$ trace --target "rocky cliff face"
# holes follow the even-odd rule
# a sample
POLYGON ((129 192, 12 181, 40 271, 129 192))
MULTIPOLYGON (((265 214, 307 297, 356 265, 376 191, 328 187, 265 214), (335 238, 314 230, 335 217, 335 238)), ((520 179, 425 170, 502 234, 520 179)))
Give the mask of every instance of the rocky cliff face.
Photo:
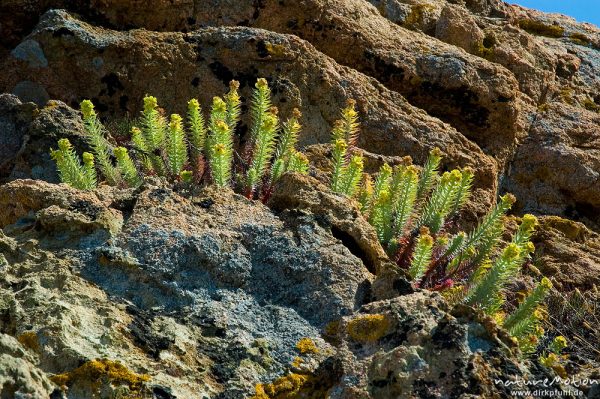
MULTIPOLYGON (((303 398, 508 397, 510 393, 490 380, 544 375, 539 365, 518 362, 513 343, 489 320, 466 309, 450 309, 437 293, 414 292, 385 256, 370 226, 353 207, 313 179, 287 175, 267 207, 231 193, 208 189, 192 192, 149 179, 139 190, 124 191, 104 187, 86 194, 59 184, 47 150, 61 137, 68 137, 77 148, 84 148, 82 121, 74 108, 85 97, 93 100, 102 117, 117 118, 138 113, 144 93, 156 95, 167 110, 182 113, 186 101, 195 96, 204 104, 223 92, 230 79, 240 80, 242 96, 247 98, 256 77, 266 77, 274 91, 274 103, 285 113, 301 107, 304 127, 300 143, 316 165, 323 162, 332 124, 347 98, 356 98, 362 122, 360 146, 367 151, 368 167, 375 169, 384 159, 393 163, 408 155, 421 164, 432 147, 439 147, 446 154, 443 167, 472 166, 476 172, 475 195, 464 216, 467 225, 488 210, 501 192, 516 194, 517 212, 540 214, 543 228, 535 239, 538 250, 535 264, 563 290, 593 291, 600 279, 600 29, 561 16, 545 14, 492 0, 395 0, 211 1, 5 1, 0 6, 0 67, 0 150, 0 364, 0 389, 5 397, 128 397, 183 398, 303 398)), ((242 121, 242 141, 248 121, 242 121)))

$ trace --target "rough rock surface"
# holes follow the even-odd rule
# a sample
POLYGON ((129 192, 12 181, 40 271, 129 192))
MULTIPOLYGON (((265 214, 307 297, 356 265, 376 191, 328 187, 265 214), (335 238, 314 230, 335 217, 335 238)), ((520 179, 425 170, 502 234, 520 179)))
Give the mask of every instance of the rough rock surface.
MULTIPOLYGON (((268 384, 280 378, 304 378, 304 392, 330 392, 331 397, 393 397, 397 392, 408 390, 417 394, 433 383, 446 393, 471 392, 476 380, 495 377, 512 378, 529 375, 528 369, 516 367, 511 341, 469 311, 462 316, 452 316, 440 296, 426 292, 410 293, 396 298, 372 302, 371 287, 374 278, 343 233, 362 238, 366 254, 374 232, 355 210, 326 192, 323 208, 312 202, 319 186, 310 187, 310 181, 289 177, 280 190, 277 214, 236 194, 205 189, 183 196, 150 179, 138 192, 124 192, 103 186, 90 194, 41 181, 19 180, 0 186, 0 201, 2 205, 0 245, 6 257, 0 289, 1 333, 16 337, 26 349, 13 349, 6 364, 16 363, 12 378, 24 378, 17 386, 47 394, 65 383, 68 398, 90 397, 96 388, 108 395, 126 392, 157 397, 157 392, 167 392, 174 397, 199 398, 243 398, 260 391, 256 384, 268 384), (474 358, 513 365, 491 369, 472 369, 469 365, 474 358), (119 361, 123 372, 103 375, 94 368, 117 366, 109 362, 119 361), (389 382, 389 372, 406 376, 389 382), (448 360, 447 366, 437 361, 440 353, 448 360), (406 359, 398 365, 393 359, 406 359), (295 192, 297 205, 291 204, 295 192), (461 334, 451 334, 458 327, 461 334)), ((501 394, 493 385, 488 392, 501 394)))
POLYGON ((564 291, 569 291, 575 287, 586 290, 600 285, 600 235, 588 229, 584 224, 554 216, 546 216, 541 219, 541 226, 533 240, 536 246, 536 263, 544 275, 551 276, 559 283, 564 291))
MULTIPOLYGON (((508 191, 517 195, 516 215, 529 212, 542 216, 533 264, 565 293, 573 289, 595 292, 600 281, 600 29, 556 14, 546 14, 494 0, 267 0, 263 1, 131 0, 4 0, 0 4, 0 92, 0 117, 0 397, 68 398, 113 397, 255 399, 326 397, 337 399, 419 397, 510 397, 508 392, 490 380, 545 376, 536 363, 519 363, 512 341, 490 321, 465 308, 450 309, 439 295, 414 290, 384 255, 373 230, 354 206, 308 177, 285 175, 266 207, 234 194, 205 189, 192 192, 149 178, 139 190, 118 190, 103 186, 87 194, 59 184, 48 151, 60 137, 68 137, 78 150, 85 148, 77 105, 83 98, 92 98, 102 118, 137 116, 144 93, 155 94, 166 111, 183 113, 186 100, 197 96, 203 105, 224 92, 229 79, 239 79, 243 98, 248 98, 256 77, 266 77, 273 89, 275 105, 287 116, 295 106, 303 110, 301 143, 314 166, 314 175, 323 181, 331 127, 348 97, 357 99, 362 125, 360 142, 371 173, 384 162, 400 163, 407 154, 420 165, 434 146, 446 153, 443 170, 466 165, 476 169, 476 188, 463 222, 470 225, 494 203, 497 195, 508 191)), ((237 133, 239 144, 246 140, 246 119, 237 133)))
POLYGON ((520 198, 519 210, 525 212, 538 212, 557 215, 562 215, 584 221, 593 228, 600 229, 600 114, 565 104, 551 103, 546 111, 537 114, 530 128, 529 135, 517 150, 502 187, 520 198))
MULTIPOLYGON (((12 72, 0 78, 0 88, 28 99, 58 98, 72 105, 86 96, 95 99, 107 114, 135 113, 139 108, 139 93, 157 93, 170 110, 180 110, 183 96, 200 95, 203 99, 223 92, 221 81, 237 77, 244 85, 258 74, 275 78, 281 97, 291 98, 287 105, 279 104, 285 110, 299 104, 314 109, 306 119, 306 143, 323 142, 339 106, 346 96, 356 96, 364 116, 365 130, 362 143, 368 151, 385 155, 412 155, 419 163, 426 155, 425 143, 442 146, 450 155, 450 164, 478 163, 482 188, 489 190, 483 206, 490 206, 496 187, 513 168, 510 162, 532 131, 531 125, 546 117, 550 129, 560 129, 562 117, 558 110, 568 103, 579 110, 599 111, 600 30, 590 24, 578 24, 567 17, 536 12, 498 1, 476 0, 462 2, 406 0, 373 1, 341 0, 332 4, 317 0, 298 2, 263 1, 257 4, 223 1, 199 5, 192 1, 154 1, 146 8, 132 1, 63 2, 59 0, 27 2, 26 7, 13 0, 4 4, 12 20, 4 22, 6 50, 12 52, 2 67, 12 72), (33 17, 52 7, 67 7, 98 25, 115 29, 145 28, 150 30, 183 32, 158 35, 140 31, 124 34, 97 29, 61 14, 49 13, 27 39, 38 19, 33 17), (376 79, 392 91, 362 89, 373 83, 354 69, 376 79), (433 119, 423 120, 417 107, 453 126, 460 134, 433 119), (223 30, 222 26, 250 26, 271 31, 223 30), (495 159, 496 164, 481 155, 465 137, 495 159), (273 32, 294 34, 307 42, 302 42, 273 32), (333 73, 315 73, 310 66, 329 70, 333 73), (68 62, 73 57, 83 60, 77 63, 68 62), (163 43, 152 47, 148 41, 163 43), (314 48, 306 51, 308 41, 314 48), (220 27, 212 31, 204 26, 220 27)), ((532 200, 523 195, 518 204, 539 213, 549 212, 569 217, 578 217, 556 207, 548 196, 532 200)), ((559 191, 571 177, 560 172, 550 184, 550 190, 559 191)), ((569 202, 592 204, 599 200, 593 192, 591 198, 569 202)), ((572 150, 567 157, 578 160, 582 154, 572 150)), ((598 125, 592 125, 589 135, 594 136, 598 125)))
POLYGON ((50 158, 49 149, 57 146, 56 141, 63 137, 67 137, 78 151, 87 148, 84 138, 84 128, 79 114, 62 102, 53 100, 41 109, 32 103, 22 103, 16 96, 0 93, 0 182, 26 178, 40 179, 51 182, 58 182, 58 178, 53 161, 50 158))

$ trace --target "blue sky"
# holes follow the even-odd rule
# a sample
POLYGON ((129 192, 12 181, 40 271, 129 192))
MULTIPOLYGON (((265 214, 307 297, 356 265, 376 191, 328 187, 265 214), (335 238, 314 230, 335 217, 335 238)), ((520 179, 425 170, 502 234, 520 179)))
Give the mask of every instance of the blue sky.
POLYGON ((521 5, 525 7, 532 8, 547 12, 556 12, 570 16, 581 22, 588 22, 593 23, 598 26, 600 26, 600 0, 505 0, 506 2, 521 5))

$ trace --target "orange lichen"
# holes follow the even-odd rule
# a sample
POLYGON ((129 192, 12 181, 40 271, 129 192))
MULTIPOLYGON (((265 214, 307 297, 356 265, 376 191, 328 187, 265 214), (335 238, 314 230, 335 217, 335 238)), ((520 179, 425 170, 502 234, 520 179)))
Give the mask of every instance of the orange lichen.
POLYGON ((31 331, 28 331, 23 333, 17 337, 17 339, 23 346, 32 350, 36 352, 39 352, 40 347, 39 346, 38 338, 35 332, 31 331))
POLYGON ((350 321, 347 326, 347 332, 354 341, 361 342, 374 342, 378 340, 386 334, 390 326, 390 322, 386 316, 381 314, 374 314, 372 315, 368 315, 360 316, 350 321))
POLYGON ((132 394, 139 393, 144 383, 150 379, 147 375, 134 373, 118 362, 105 359, 95 359, 87 362, 81 366, 71 371, 49 377, 56 385, 69 387, 79 382, 89 383, 93 387, 97 389, 104 383, 123 385, 127 385, 132 394))
POLYGON ((313 340, 309 338, 303 338, 298 341, 296 347, 301 354, 315 354, 319 352, 319 351, 313 340))

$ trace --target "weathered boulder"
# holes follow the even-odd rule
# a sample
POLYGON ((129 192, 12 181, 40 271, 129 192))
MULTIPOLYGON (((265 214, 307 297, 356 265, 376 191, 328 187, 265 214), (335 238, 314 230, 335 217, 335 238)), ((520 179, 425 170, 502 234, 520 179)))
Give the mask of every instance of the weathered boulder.
POLYGON ((540 226, 534 238, 534 242, 536 246, 536 264, 544 275, 551 277, 560 285, 560 291, 568 292, 576 288, 584 291, 600 285, 600 235, 588 229, 584 224, 554 216, 546 216, 541 218, 540 226))
POLYGON ((45 373, 35 366, 32 354, 16 338, 0 332, 0 375, 0 393, 7 398, 48 397, 54 392, 54 386, 45 373))
POLYGON ((58 177, 54 163, 50 157, 50 148, 56 148, 58 139, 67 137, 78 151, 87 148, 84 137, 82 122, 77 112, 60 101, 50 101, 44 108, 38 108, 34 103, 22 103, 17 97, 7 94, 0 94, 0 182, 18 179, 31 178, 45 180, 51 182, 58 182, 58 177))
POLYGON ((242 389, 245 393, 258 381, 276 375, 295 357, 295 343, 305 336, 319 341, 318 330, 331 321, 351 313, 369 299, 372 275, 344 244, 333 236, 327 223, 307 214, 295 216, 286 211, 276 217, 266 207, 231 193, 204 189, 192 198, 180 197, 167 188, 148 184, 140 192, 119 198, 108 188, 88 193, 38 181, 19 180, 2 186, 0 196, 4 213, 0 224, 9 237, 28 235, 38 243, 25 252, 21 246, 7 255, 6 284, 25 284, 28 288, 25 304, 11 292, 9 285, 2 285, 2 293, 11 298, 10 316, 16 335, 32 331, 40 343, 37 365, 49 373, 71 372, 85 362, 107 357, 168 384, 178 396, 189 397, 195 368, 211 359, 215 364, 210 373, 214 382, 199 386, 200 392, 226 388, 229 393, 242 389), (172 359, 174 368, 189 380, 180 383, 160 370, 160 363, 172 359), (145 361, 125 354, 136 348, 156 360, 145 361), (63 294, 72 299, 59 306, 63 294), (198 347, 181 349, 196 340, 198 347), (189 349, 197 355, 182 359, 189 349), (56 298, 44 302, 33 298, 56 298))
MULTIPOLYGON (((9 349, 23 354, 22 370, 31 370, 32 383, 16 381, 16 390, 38 385, 44 394, 61 388, 68 398, 85 398, 101 391, 101 398, 111 396, 213 398, 275 397, 292 389, 314 396, 329 392, 332 398, 396 398, 399 392, 425 393, 433 383, 446 394, 480 392, 507 396, 500 386, 481 387, 478 382, 494 377, 505 379, 530 376, 532 371, 517 362, 512 342, 496 328, 491 320, 480 318, 467 308, 453 315, 439 294, 407 290, 391 293, 392 299, 377 300, 383 290, 371 289, 375 276, 367 269, 368 257, 356 252, 359 246, 374 259, 382 258, 372 228, 358 215, 355 208, 310 179, 285 176, 280 197, 272 197, 277 214, 265 206, 228 191, 209 188, 179 194, 150 177, 139 190, 122 191, 105 186, 89 193, 39 181, 18 180, 1 186, 0 197, 5 213, 1 219, 0 247, 5 256, 0 284, 0 331, 19 339, 22 349, 9 336, 9 349), (471 368, 472 362, 494 364, 485 368, 471 368), (116 230, 105 220, 118 221, 116 230)), ((0 357, 0 371, 14 363, 12 359, 0 357)), ((389 273, 383 265, 377 272, 389 273)))
POLYGON ((558 103, 548 104, 547 112, 543 110, 534 116, 529 135, 518 148, 506 175, 503 179, 502 188, 515 194, 518 200, 516 211, 560 215, 584 221, 596 229, 600 224, 600 114, 583 109, 558 103))
POLYGON ((157 1, 157 8, 140 8, 136 2, 103 2, 83 13, 91 16, 100 14, 99 20, 108 20, 110 26, 125 27, 142 27, 161 30, 191 30, 203 26, 250 26, 282 33, 290 33, 307 40, 319 50, 337 61, 376 78, 387 87, 404 95, 413 104, 451 124, 490 153, 502 160, 506 158, 515 139, 524 128, 520 115, 517 81, 506 69, 460 51, 453 47, 422 34, 409 31, 382 17, 373 6, 361 0, 340 0, 333 3, 320 0, 313 1, 285 3, 268 0, 255 7, 244 3, 216 2, 193 8, 191 2, 181 1, 175 4, 157 1), (174 9, 158 18, 148 18, 148 12, 156 16, 165 3, 174 9))
MULTIPOLYGON (((47 87, 52 96, 63 100, 75 107, 82 98, 92 98, 100 112, 107 110, 135 115, 140 108, 142 95, 149 93, 156 95, 169 110, 183 113, 188 98, 199 97, 202 104, 209 104, 213 96, 222 95, 230 78, 240 80, 242 96, 248 99, 256 77, 263 76, 268 78, 275 94, 274 102, 281 110, 282 115, 289 115, 295 106, 303 111, 302 123, 304 127, 300 140, 301 145, 330 141, 331 128, 347 98, 356 98, 361 116, 361 133, 360 144, 365 150, 384 155, 411 155, 417 163, 423 163, 430 149, 437 145, 446 155, 443 167, 473 166, 479 174, 475 184, 482 190, 480 214, 493 203, 496 190, 496 162, 454 129, 411 105, 399 94, 387 89, 373 79, 336 63, 316 50, 308 43, 295 37, 247 28, 209 28, 187 34, 175 33, 154 33, 141 30, 127 33, 95 28, 72 17, 62 11, 53 11, 46 14, 29 40, 35 40, 43 48, 49 67, 42 72, 26 68, 23 61, 11 58, 6 66, 15 72, 0 78, 8 88, 22 79, 34 79, 47 87), (74 56, 79 60, 74 66, 69 60, 74 56)), ((240 130, 244 134, 247 129, 244 120, 240 130)))

